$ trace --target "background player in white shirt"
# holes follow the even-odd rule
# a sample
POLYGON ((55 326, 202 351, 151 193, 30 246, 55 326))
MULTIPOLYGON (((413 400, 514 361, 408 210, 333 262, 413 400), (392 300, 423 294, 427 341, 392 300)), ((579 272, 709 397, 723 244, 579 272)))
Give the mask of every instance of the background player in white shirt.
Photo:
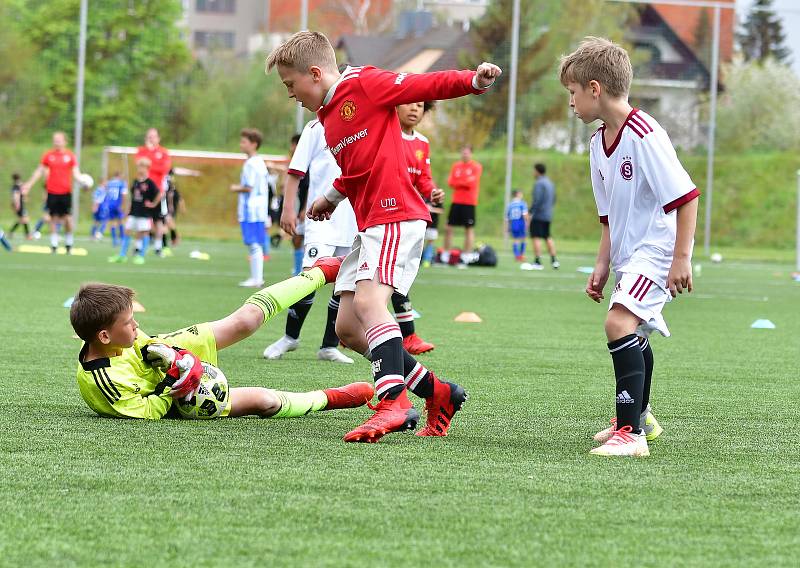
POLYGON ((596 455, 649 456, 648 440, 656 439, 662 430, 650 411, 649 399, 654 360, 647 336, 655 330, 668 337, 669 332, 661 314, 664 304, 683 291, 692 292, 691 261, 699 192, 680 163, 668 136, 653 118, 627 103, 633 73, 628 54, 623 48, 605 39, 589 37, 582 42, 576 51, 561 60, 560 80, 570 93, 570 106, 581 120, 588 124, 599 119, 605 123, 593 136, 590 143, 591 180, 602 227, 602 237, 595 267, 587 283, 586 294, 598 303, 604 298, 603 289, 610 275, 609 264, 614 270, 615 282, 605 326, 616 377, 616 415, 611 427, 594 435, 601 445, 590 452, 596 455))
POLYGON ((264 160, 256 156, 263 139, 262 134, 257 129, 245 128, 240 133, 240 148, 248 157, 243 167, 239 184, 230 185, 230 190, 238 194, 238 207, 237 212, 244 244, 249 248, 250 277, 239 285, 245 287, 260 287, 264 285, 263 262, 266 223, 268 218, 268 171, 264 160))
MULTIPOLYGON (((281 227, 291 235, 296 235, 298 226, 298 217, 296 203, 300 181, 305 178, 309 178, 307 202, 311 203, 333 185, 334 180, 341 175, 341 171, 327 145, 322 124, 317 120, 311 120, 304 128, 290 162, 284 192, 283 212, 281 216, 281 227)), ((304 255, 302 265, 303 269, 309 269, 319 257, 348 255, 357 231, 355 215, 349 202, 346 198, 327 221, 300 220, 304 227, 304 255)), ((288 310, 285 335, 264 349, 264 357, 268 359, 279 359, 286 353, 298 348, 301 329, 314 301, 315 294, 312 293, 295 304, 288 310)), ((322 343, 317 355, 319 359, 343 363, 353 363, 352 359, 338 351, 339 339, 335 331, 335 323, 339 308, 339 297, 334 295, 329 301, 325 332, 322 343)))

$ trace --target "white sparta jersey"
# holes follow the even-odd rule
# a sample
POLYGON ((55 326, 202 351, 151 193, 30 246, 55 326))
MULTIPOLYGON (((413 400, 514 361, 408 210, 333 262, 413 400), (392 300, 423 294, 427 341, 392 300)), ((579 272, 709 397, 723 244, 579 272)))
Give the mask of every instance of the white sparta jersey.
POLYGON ((680 162, 666 132, 652 117, 637 109, 632 109, 611 147, 607 147, 604 138, 605 124, 594 134, 590 142, 590 162, 592 186, 601 222, 609 224, 611 247, 611 266, 616 273, 634 273, 644 275, 666 290, 668 273, 672 263, 676 234, 676 209, 699 196, 699 192, 680 162))
MULTIPOLYGON (((304 128, 294 154, 289 165, 289 173, 299 177, 310 176, 307 203, 308 208, 315 199, 333 186, 333 181, 341 175, 341 171, 327 145, 322 124, 316 119, 307 123, 304 128)), ((355 215, 349 200, 345 199, 338 204, 329 221, 314 221, 305 219, 305 243, 348 247, 352 246, 357 230, 355 215)))
POLYGON ((254 155, 245 161, 240 178, 240 186, 251 188, 249 192, 243 192, 239 193, 237 213, 239 222, 266 222, 268 218, 268 178, 269 174, 263 158, 254 155))

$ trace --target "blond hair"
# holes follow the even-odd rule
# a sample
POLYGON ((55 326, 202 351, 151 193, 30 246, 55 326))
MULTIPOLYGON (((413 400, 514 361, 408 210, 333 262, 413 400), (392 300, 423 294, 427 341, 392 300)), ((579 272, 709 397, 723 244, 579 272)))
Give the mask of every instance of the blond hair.
POLYGON ((81 286, 74 299, 70 309, 70 320, 75 333, 86 342, 92 342, 96 337, 97 333, 112 326, 120 314, 124 313, 131 308, 135 294, 133 290, 126 287, 100 283, 88 283, 81 286))
POLYGON ((285 42, 272 51, 266 59, 265 72, 269 73, 275 66, 279 66, 291 68, 301 72, 307 72, 312 65, 331 71, 336 71, 336 57, 334 49, 326 36, 320 32, 310 31, 301 31, 294 34, 285 42))
POLYGON ((565 86, 569 83, 577 83, 584 87, 588 86, 589 82, 594 80, 601 84, 610 96, 616 98, 625 96, 629 93, 633 75, 630 59, 626 50, 608 39, 589 36, 584 38, 574 52, 561 58, 559 76, 561 83, 565 86))

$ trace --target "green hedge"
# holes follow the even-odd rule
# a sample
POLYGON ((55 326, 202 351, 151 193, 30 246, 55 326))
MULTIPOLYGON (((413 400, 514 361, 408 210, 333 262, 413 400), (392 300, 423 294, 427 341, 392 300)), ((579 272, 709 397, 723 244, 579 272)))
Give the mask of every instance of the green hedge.
MULTIPOLYGON (((797 171, 800 166, 800 155, 775 154, 718 155, 715 181, 712 242, 721 246, 776 248, 794 247, 796 225, 797 171)), ((532 167, 538 161, 545 163, 557 189, 557 202, 553 227, 554 236, 561 239, 594 240, 598 234, 597 216, 592 196, 586 155, 567 155, 524 148, 518 150, 514 160, 513 187, 522 189, 528 199, 533 182, 532 167)), ((204 174, 199 178, 182 178, 179 185, 186 198, 188 209, 182 220, 189 235, 216 238, 235 237, 235 197, 227 192, 227 186, 238 179, 238 167, 221 167, 206 164, 198 167, 204 174)), ((478 218, 478 233, 485 237, 501 236, 505 163, 503 150, 488 150, 475 153, 484 168, 478 218)), ((31 173, 45 147, 27 144, 15 145, 0 145, 0 175, 3 183, 9 188, 11 171, 19 171, 25 179, 31 173)), ((698 155, 682 156, 683 163, 704 195, 701 199, 697 240, 702 243, 706 178, 705 157, 698 155)), ((433 170, 435 181, 444 186, 451 165, 459 155, 433 152, 433 170)), ((101 147, 88 147, 84 149, 83 168, 98 179, 100 174, 101 147)), ((0 208, 0 222, 5 226, 13 218, 9 207, 0 208)), ((30 202, 31 213, 35 216, 40 193, 38 189, 30 202)), ((82 211, 88 211, 90 195, 82 197, 82 211)), ((264 151, 277 152, 281 149, 272 148, 264 151)))

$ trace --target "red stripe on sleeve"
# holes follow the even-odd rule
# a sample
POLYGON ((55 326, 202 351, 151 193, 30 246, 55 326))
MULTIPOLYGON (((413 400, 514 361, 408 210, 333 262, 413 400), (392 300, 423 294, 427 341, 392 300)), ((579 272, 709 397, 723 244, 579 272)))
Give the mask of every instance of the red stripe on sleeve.
POLYGON ((306 172, 301 171, 294 169, 288 169, 287 173, 294 176, 298 177, 301 179, 305 178, 306 172))
POLYGON ((668 214, 672 211, 693 200, 700 196, 700 191, 696 188, 679 198, 669 203, 663 207, 664 212, 668 214))

